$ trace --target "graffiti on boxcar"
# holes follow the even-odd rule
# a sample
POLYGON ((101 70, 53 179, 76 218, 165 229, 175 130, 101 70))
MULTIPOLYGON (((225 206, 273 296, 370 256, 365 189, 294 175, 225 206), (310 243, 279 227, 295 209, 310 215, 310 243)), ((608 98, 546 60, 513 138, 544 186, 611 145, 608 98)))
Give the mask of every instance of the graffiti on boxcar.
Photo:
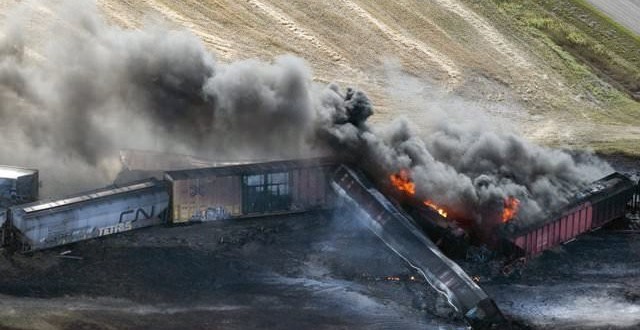
POLYGON ((231 216, 231 212, 227 211, 225 207, 221 206, 216 206, 214 207, 209 207, 204 210, 196 210, 191 217, 191 221, 211 221, 229 219, 231 216))
POLYGON ((205 213, 205 220, 221 220, 230 218, 230 214, 225 208, 221 206, 219 206, 212 208, 208 208, 205 213))
POLYGON ((127 221, 131 222, 135 222, 141 219, 142 220, 146 220, 150 219, 154 216, 155 206, 151 206, 149 212, 146 212, 143 207, 141 207, 134 211, 135 210, 130 210, 124 211, 120 214, 119 219, 119 223, 127 222, 127 221), (134 215, 133 219, 126 219, 124 218, 131 214, 132 214, 134 215))
POLYGON ((126 222, 115 224, 115 225, 98 228, 98 236, 102 236, 128 231, 133 229, 133 226, 132 221, 126 221, 126 222))

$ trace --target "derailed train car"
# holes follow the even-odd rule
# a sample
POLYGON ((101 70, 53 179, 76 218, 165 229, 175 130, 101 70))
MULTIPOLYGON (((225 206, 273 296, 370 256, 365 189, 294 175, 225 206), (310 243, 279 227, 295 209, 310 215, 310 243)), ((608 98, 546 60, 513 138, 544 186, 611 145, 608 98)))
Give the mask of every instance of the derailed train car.
POLYGON ((118 187, 113 187, 101 189, 53 201, 44 201, 16 206, 9 208, 10 220, 16 235, 17 243, 22 251, 29 251, 43 249, 79 241, 159 224, 165 221, 170 198, 165 182, 153 179, 118 187))
POLYGON ((192 221, 205 221, 306 211, 330 207, 332 191, 327 179, 335 165, 335 160, 328 158, 305 159, 269 162, 172 171, 165 172, 165 180, 169 181, 172 198, 171 213, 172 223, 184 223, 192 221))
POLYGON ((39 172, 36 170, 10 166, 0 165, 0 207, 6 208, 9 206, 21 203, 33 202, 38 199, 39 185, 39 172))
POLYGON ((166 172, 165 180, 150 179, 121 186, 114 186, 80 194, 53 201, 42 201, 10 207, 4 211, 0 208, 0 237, 2 246, 10 244, 26 252, 43 249, 162 223, 176 223, 308 211, 331 207, 332 192, 328 182, 328 173, 335 165, 332 159, 316 158, 239 165, 166 172))
POLYGON ((371 182, 363 174, 341 165, 335 172, 332 178, 332 186, 347 204, 351 204, 354 208, 366 222, 371 231, 413 268, 423 275, 432 287, 445 295, 447 299, 464 317, 473 329, 509 329, 507 322, 495 303, 456 263, 444 255, 432 241, 419 229, 411 218, 375 188, 371 182))
POLYGON ((548 221, 529 226, 517 226, 518 219, 515 219, 501 227, 501 234, 507 241, 507 250, 517 256, 529 258, 537 255, 550 248, 572 240, 581 234, 600 227, 611 221, 624 216, 628 205, 633 198, 634 192, 638 189, 636 184, 629 178, 619 173, 614 173, 595 182, 583 191, 577 194, 573 202, 560 211, 549 217, 548 221))
MULTIPOLYGON (((20 246, 26 251, 46 248, 165 222, 176 223, 246 217, 324 209, 332 207, 333 193, 328 181, 338 162, 332 159, 316 158, 207 168, 166 172, 165 181, 149 180, 118 187, 106 188, 73 196, 56 201, 34 203, 10 207, 0 205, 0 242, 3 246, 9 243, 20 246)), ((627 204, 635 205, 640 203, 640 187, 625 176, 615 173, 596 182, 566 208, 550 217, 549 221, 528 227, 513 226, 517 219, 502 227, 500 235, 508 252, 529 257, 534 256, 546 249, 571 239, 584 232, 600 226, 623 215, 627 204)), ((439 247, 451 254, 465 253, 468 242, 463 231, 428 208, 414 210, 413 217, 424 221, 419 222, 439 247)))

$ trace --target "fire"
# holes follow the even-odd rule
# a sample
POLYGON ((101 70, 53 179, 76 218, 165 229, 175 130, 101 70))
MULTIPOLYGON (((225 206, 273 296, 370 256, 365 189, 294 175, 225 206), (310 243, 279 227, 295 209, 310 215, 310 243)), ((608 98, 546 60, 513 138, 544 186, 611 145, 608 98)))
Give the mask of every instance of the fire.
MULTIPOLYGON (((399 191, 406 192, 409 196, 414 196, 416 192, 415 182, 411 181, 410 175, 408 170, 404 169, 397 173, 390 175, 390 180, 393 186, 399 191)), ((442 216, 446 218, 448 213, 442 208, 437 205, 430 200, 425 200, 423 204, 431 208, 437 212, 442 216)))
POLYGON ((520 202, 517 198, 513 197, 509 197, 504 200, 504 208, 502 214, 502 222, 505 223, 509 221, 514 218, 517 214, 519 208, 520 202))
POLYGON ((415 184, 411 181, 408 170, 404 169, 398 173, 390 175, 390 180, 393 186, 400 191, 403 191, 407 193, 412 196, 415 195, 415 184))
POLYGON ((442 217, 447 218, 447 212, 442 208, 441 208, 429 200, 425 200, 424 202, 423 200, 424 205, 425 205, 431 208, 439 213, 442 217))

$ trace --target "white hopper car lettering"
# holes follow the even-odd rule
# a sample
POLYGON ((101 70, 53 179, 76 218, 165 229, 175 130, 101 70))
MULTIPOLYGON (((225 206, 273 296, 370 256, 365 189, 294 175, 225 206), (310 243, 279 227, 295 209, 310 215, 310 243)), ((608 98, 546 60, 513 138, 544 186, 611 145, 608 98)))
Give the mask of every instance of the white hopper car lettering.
POLYGON ((32 203, 11 207, 9 211, 12 225, 18 232, 19 243, 23 251, 38 250, 98 237, 119 233, 135 229, 164 223, 166 211, 168 207, 170 198, 165 182, 153 179, 120 187, 106 188, 73 196, 58 200, 32 203))

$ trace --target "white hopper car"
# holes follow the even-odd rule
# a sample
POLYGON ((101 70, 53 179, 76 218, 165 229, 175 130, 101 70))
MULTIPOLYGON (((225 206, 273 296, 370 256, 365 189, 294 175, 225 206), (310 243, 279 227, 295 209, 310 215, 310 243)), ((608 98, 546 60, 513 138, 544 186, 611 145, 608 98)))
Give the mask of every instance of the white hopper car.
POLYGON ((165 182, 152 179, 119 187, 105 188, 53 201, 42 201, 10 207, 7 217, 15 231, 16 239, 14 243, 23 251, 38 250, 98 237, 150 226, 165 222, 170 198, 167 187, 165 182))

